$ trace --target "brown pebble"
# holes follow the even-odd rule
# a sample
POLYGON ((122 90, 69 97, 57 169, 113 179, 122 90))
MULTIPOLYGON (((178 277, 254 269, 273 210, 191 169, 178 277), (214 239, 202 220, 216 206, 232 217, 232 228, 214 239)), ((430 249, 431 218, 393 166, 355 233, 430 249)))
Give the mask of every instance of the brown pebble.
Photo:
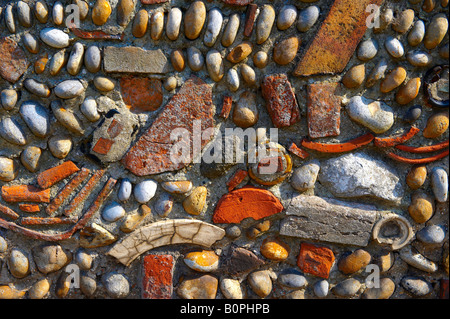
POLYGON ((364 81, 365 77, 365 67, 364 63, 359 65, 353 66, 353 67, 349 69, 342 79, 342 83, 348 88, 350 88, 350 89, 359 87, 364 81))
POLYGON ((293 61, 297 53, 300 43, 299 39, 296 37, 291 37, 281 41, 275 44, 273 51, 273 59, 277 64, 282 65, 286 65, 293 61))
POLYGON ((398 87, 403 83, 406 78, 407 72, 406 74, 406 69, 402 67, 397 67, 388 74, 385 78, 380 84, 380 91, 383 93, 387 93, 393 90, 398 87))
POLYGON ((436 5, 436 0, 424 0, 422 7, 422 9, 423 11, 428 13, 434 10, 434 9, 436 5))
POLYGON ((186 63, 184 54, 182 50, 180 49, 179 49, 172 51, 172 52, 170 57, 173 68, 177 71, 180 72, 184 70, 186 63))
POLYGON ((419 92, 421 85, 421 79, 418 77, 410 79, 404 86, 403 86, 399 89, 396 95, 396 100, 398 104, 404 105, 408 104, 416 98, 419 92))
POLYGON ((134 18, 132 30, 133 37, 140 38, 144 36, 147 30, 148 25, 149 17, 147 10, 143 9, 139 10, 139 11, 134 18))
POLYGON ((371 260, 371 255, 366 251, 362 249, 359 249, 340 259, 338 263, 338 268, 342 273, 347 274, 352 274, 358 272, 369 264, 371 260))
POLYGON ((415 190, 421 187, 424 183, 426 179, 427 175, 427 169, 425 165, 421 166, 412 167, 406 178, 406 182, 409 187, 413 190, 415 190))
POLYGON ((410 205, 408 208, 408 212, 415 222, 420 224, 426 222, 432 217, 434 209, 434 203, 432 198, 427 194, 423 192, 415 192, 412 196, 412 200, 410 205))
POLYGON ((92 19, 93 23, 99 26, 100 26, 104 25, 107 21, 112 11, 109 3, 108 0, 97 0, 92 10, 92 19))
POLYGON ((427 124, 424 130, 423 131, 423 136, 426 138, 430 138, 432 139, 440 137, 441 135, 447 131, 449 124, 449 118, 448 113, 438 113, 433 115, 428 119, 427 124))
POLYGON ((246 41, 240 44, 231 50, 227 56, 227 60, 233 63, 238 63, 244 60, 252 51, 252 45, 251 43, 246 41))
POLYGON ((395 283, 389 278, 383 278, 381 279, 380 280, 380 287, 378 288, 374 287, 370 288, 367 288, 364 292, 362 296, 363 299, 388 299, 391 297, 395 290, 395 283))
POLYGON ((409 9, 402 11, 395 20, 392 25, 392 28, 396 31, 400 33, 404 33, 408 31, 412 24, 414 20, 414 16, 415 16, 414 10, 410 9, 409 9))
POLYGON ((276 261, 280 261, 284 260, 288 258, 290 252, 290 248, 288 244, 277 238, 266 238, 263 242, 260 248, 260 251, 263 256, 268 259, 276 261))

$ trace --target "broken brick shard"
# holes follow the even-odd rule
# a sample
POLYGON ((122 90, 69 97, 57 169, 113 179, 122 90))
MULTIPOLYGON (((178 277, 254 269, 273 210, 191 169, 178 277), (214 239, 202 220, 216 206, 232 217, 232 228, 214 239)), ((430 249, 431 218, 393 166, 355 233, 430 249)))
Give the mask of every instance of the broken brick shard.
POLYGON ((37 181, 39 186, 43 189, 49 188, 55 184, 76 172, 80 169, 71 161, 67 161, 57 166, 44 171, 40 173, 37 177, 37 181))
POLYGON ((304 272, 316 276, 327 279, 329 276, 329 274, 335 260, 335 256, 330 248, 318 246, 306 243, 302 243, 297 261, 297 266, 304 272))
POLYGON ((367 22, 371 23, 370 15, 371 11, 369 5, 375 5, 380 6, 384 0, 361 0, 357 1, 349 0, 335 0, 327 16, 316 35, 302 57, 293 74, 296 76, 308 76, 318 74, 330 74, 341 73, 346 66, 367 29, 367 22))
POLYGON ((138 140, 131 148, 122 160, 123 165, 135 175, 142 176, 157 174, 162 172, 178 170, 188 165, 197 154, 209 141, 212 136, 214 126, 212 96, 212 92, 211 87, 202 80, 194 76, 187 80, 179 91, 169 102, 155 120, 151 126, 138 140), (172 160, 172 152, 176 143, 182 143, 173 140, 170 133, 179 131, 189 132, 188 136, 182 136, 183 140, 188 140, 188 145, 191 155, 188 159, 177 161, 172 160), (200 124, 198 128, 201 133, 201 142, 200 149, 194 148, 194 126, 196 122, 200 124), (212 132, 206 137, 208 131, 212 132))
POLYGON ((5 205, 0 204, 0 213, 1 213, 10 218, 14 220, 17 220, 20 216, 18 214, 8 207, 4 206, 5 205))
POLYGON ((24 52, 17 43, 13 40, 9 38, 0 38, 0 77, 1 77, 10 82, 13 83, 17 82, 20 77, 25 73, 30 63, 28 61, 24 52))
POLYGON ((3 200, 10 203, 22 202, 26 202, 49 203, 50 201, 50 189, 42 190, 38 188, 31 185, 16 185, 14 186, 2 186, 1 192, 3 200))
POLYGON ((120 89, 124 102, 130 110, 135 113, 151 111, 154 111, 160 107, 163 101, 163 93, 161 80, 157 79, 133 77, 122 77, 120 80, 120 89))
POLYGON ((142 298, 147 299, 171 299, 173 291, 173 282, 172 278, 173 274, 174 262, 173 256, 169 255, 148 255, 144 257, 143 264, 142 294, 142 298))

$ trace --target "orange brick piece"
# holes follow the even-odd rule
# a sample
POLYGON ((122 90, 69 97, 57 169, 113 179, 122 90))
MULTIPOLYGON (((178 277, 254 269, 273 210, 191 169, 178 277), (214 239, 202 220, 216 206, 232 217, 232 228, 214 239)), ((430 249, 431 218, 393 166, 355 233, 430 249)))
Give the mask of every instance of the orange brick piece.
POLYGON ((226 119, 228 118, 231 111, 232 105, 232 97, 230 96, 224 96, 221 113, 220 112, 220 117, 224 119, 226 119))
POLYGON ((19 209, 24 212, 31 213, 35 213, 40 212, 40 208, 39 205, 35 204, 19 204, 19 209))
POLYGON ((161 80, 157 79, 134 77, 122 77, 120 80, 120 87, 122 96, 125 103, 130 110, 131 111, 136 113, 154 111, 162 105, 163 101, 163 93, 161 80))
POLYGON ((62 180, 66 178, 79 170, 79 168, 71 161, 67 161, 58 166, 54 167, 42 172, 37 176, 37 180, 38 184, 42 189, 46 189, 52 186, 62 180))
POLYGON ((328 248, 314 245, 306 243, 301 243, 300 253, 297 262, 298 267, 304 272, 326 279, 329 277, 330 270, 335 260, 335 257, 332 251, 328 248))
POLYGON ((173 279, 172 279, 174 264, 173 256, 169 255, 148 255, 144 257, 143 265, 142 294, 142 298, 147 299, 171 299, 173 290, 173 279))
POLYGON ((318 32, 302 57, 293 74, 296 76, 308 76, 318 74, 330 74, 341 73, 346 66, 367 29, 366 21, 373 22, 370 18, 371 10, 366 8, 370 5, 380 5, 384 0, 335 0, 331 7, 328 15, 322 24, 318 32))
POLYGON ((14 186, 2 186, 1 192, 3 200, 7 202, 13 203, 18 202, 29 202, 46 203, 50 203, 50 189, 42 190, 38 188, 31 185, 18 185, 14 186))
POLYGON ((226 184, 229 192, 236 188, 248 175, 248 172, 245 170, 239 169, 226 184))

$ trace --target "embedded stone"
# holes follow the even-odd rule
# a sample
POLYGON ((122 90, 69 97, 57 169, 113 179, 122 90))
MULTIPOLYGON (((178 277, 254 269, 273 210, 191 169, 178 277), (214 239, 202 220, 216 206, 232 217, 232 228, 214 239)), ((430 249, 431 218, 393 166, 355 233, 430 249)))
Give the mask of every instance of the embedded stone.
POLYGON ((128 296, 130 292, 130 284, 128 279, 125 275, 118 273, 114 272, 110 272, 104 276, 103 280, 106 291, 108 295, 112 298, 124 298, 128 296))
POLYGON ((73 2, 78 6, 80 15, 80 20, 82 20, 82 21, 86 19, 89 11, 89 6, 87 2, 83 0, 74 0, 73 2))
POLYGON ((73 144, 71 139, 70 136, 52 136, 48 141, 48 146, 51 153, 54 157, 61 159, 65 158, 69 153, 71 151, 72 147, 73 144))
POLYGON ((50 60, 49 69, 49 73, 53 76, 58 75, 66 63, 68 59, 68 55, 64 49, 55 53, 50 60))
POLYGON ((139 38, 143 37, 145 34, 147 30, 148 25, 149 17, 147 10, 143 9, 140 9, 134 18, 132 29, 132 33, 134 37, 139 38))
POLYGON ((91 97, 87 97, 83 102, 80 107, 81 112, 89 121, 94 122, 98 121, 100 119, 100 115, 98 112, 97 103, 95 99, 91 97))
POLYGON ((412 167, 408 174, 406 178, 406 182, 409 187, 413 190, 415 190, 421 187, 424 183, 426 179, 427 175, 427 169, 425 165, 420 165, 422 166, 418 166, 412 167))
POLYGON ((50 288, 50 283, 47 278, 45 278, 40 280, 33 284, 33 285, 28 292, 28 295, 30 299, 41 299, 46 298, 44 297, 48 295, 50 288))
POLYGON ((164 11, 158 10, 160 11, 155 11, 152 15, 150 21, 150 35, 153 40, 156 41, 160 39, 163 33, 164 23, 164 11))
POLYGON ((262 255, 268 259, 276 261, 282 261, 288 258, 290 251, 290 247, 286 243, 281 240, 277 238, 266 238, 263 242, 260 248, 260 251, 262 255))
POLYGON ((13 3, 9 3, 5 8, 4 18, 4 22, 9 32, 14 34, 15 33, 16 33, 15 14, 14 5, 13 3))
POLYGON ((239 29, 240 23, 240 18, 238 13, 235 13, 230 16, 227 24, 225 28, 222 36, 221 43, 224 47, 228 47, 233 44, 236 38, 237 33, 239 29))
POLYGON ((359 87, 364 81, 365 77, 365 67, 364 63, 359 65, 353 66, 353 67, 349 69, 342 79, 342 82, 346 87, 351 89, 359 87))
POLYGON ((24 132, 16 120, 9 117, 5 117, 7 118, 3 118, 0 122, 0 137, 9 142, 10 143, 17 145, 22 146, 27 144, 27 139, 24 132))
POLYGON ((252 50, 252 45, 249 41, 244 41, 244 42, 233 48, 229 53, 226 58, 226 59, 232 63, 238 63, 244 60, 247 56, 251 54, 252 50))
POLYGON ((223 78, 224 74, 224 66, 222 57, 219 51, 218 51, 214 49, 210 51, 209 51, 206 56, 206 65, 208 72, 209 75, 213 81, 218 82, 223 78))
POLYGON ((32 249, 33 258, 39 271, 46 275, 57 271, 61 269, 69 263, 71 259, 71 256, 66 254, 60 245, 54 244, 46 244, 37 246, 32 249))
POLYGON ((53 48, 61 49, 69 46, 69 35, 61 30, 56 28, 45 28, 40 31, 40 37, 43 42, 49 46, 53 48))
POLYGON ((213 251, 207 250, 203 250, 201 251, 197 251, 188 253, 184 258, 184 261, 188 267, 196 271, 203 272, 209 272, 217 270, 219 265, 219 258, 213 251))
POLYGON ((420 224, 425 222, 429 220, 432 216, 434 211, 434 205, 433 201, 431 197, 425 193, 418 191, 412 194, 412 201, 408 208, 408 212, 415 222, 420 224))
POLYGON ((172 210, 174 202, 171 196, 167 194, 163 194, 163 195, 159 197, 154 206, 155 210, 155 211, 158 215, 162 217, 166 217, 169 215, 172 210))
POLYGON ((99 26, 101 26, 105 24, 111 14, 112 10, 108 0, 97 0, 92 10, 92 19, 93 23, 99 26))
POLYGON ((368 128, 374 132, 378 134, 383 133, 387 131, 391 128, 394 123, 394 113, 391 107, 383 102, 378 101, 374 101, 361 96, 355 96, 350 99, 350 101, 346 107, 346 109, 351 119, 360 124, 368 128))
POLYGON ((261 298, 265 298, 266 297, 271 293, 272 289, 272 281, 267 271, 257 271, 252 273, 248 276, 247 280, 252 291, 256 294, 261 298))
POLYGON ((400 255, 401 259, 409 265, 425 272, 432 273, 436 272, 438 269, 438 265, 432 261, 426 258, 415 250, 415 249, 410 246, 407 246, 400 250, 400 255))
POLYGON ((445 238, 446 234, 445 227, 442 225, 431 225, 423 228, 418 232, 416 234, 417 239, 423 243, 425 244, 432 245, 437 245, 442 244, 445 238))
POLYGON ((292 26, 295 21, 297 17, 297 9, 295 6, 291 5, 284 5, 280 10, 278 15, 277 18, 277 28, 282 31, 287 29, 292 26))
POLYGON ((190 279, 186 279, 182 281, 177 290, 179 296, 184 299, 215 299, 217 293, 218 285, 218 279, 210 275, 204 275, 197 278, 190 279))
POLYGON ((125 210, 120 204, 116 202, 112 202, 112 203, 105 207, 102 212, 102 217, 105 221, 110 222, 114 222, 124 217, 126 212, 125 211, 125 210))
POLYGON ((430 117, 427 122, 425 129, 423 131, 423 136, 426 138, 434 139, 439 137, 447 131, 449 124, 449 118, 448 113, 437 113, 430 116, 430 117))
POLYGON ((39 43, 35 37, 30 33, 25 33, 23 37, 23 42, 25 47, 30 53, 37 54, 39 51, 40 47, 39 43))
POLYGON ((361 287, 361 283, 357 280, 353 278, 350 278, 345 280, 338 283, 332 290, 334 294, 340 297, 351 297, 355 295, 359 290, 361 287))
POLYGON ((409 51, 406 56, 408 62, 412 65, 418 67, 425 67, 431 64, 433 60, 432 56, 428 53, 424 51, 417 50, 415 51, 409 51))
POLYGON ((407 73, 406 72, 405 68, 401 67, 397 67, 388 74, 385 78, 380 84, 380 91, 383 93, 387 93, 395 89, 401 85, 404 81, 406 78, 407 73))
POLYGON ((63 5, 60 1, 56 1, 53 5, 52 12, 52 19, 54 24, 56 25, 60 25, 63 23, 64 15, 64 9, 63 5))
POLYGON ((381 58, 379 62, 377 63, 368 76, 366 82, 365 86, 368 88, 373 87, 376 83, 379 80, 384 78, 386 70, 388 65, 386 59, 382 58, 381 58))
POLYGON ((84 130, 82 126, 81 122, 75 114, 69 109, 64 107, 60 101, 56 100, 51 102, 51 106, 52 112, 60 124, 69 130, 69 131, 79 135, 84 135, 84 130))
POLYGON ((0 180, 6 182, 12 181, 13 180, 17 177, 19 166, 14 160, 4 157, 0 157, 0 180))
POLYGON ((11 251, 9 256, 7 260, 9 270, 14 277, 20 279, 26 277, 30 272, 30 263, 27 256, 20 250, 14 247, 11 251))
POLYGON ((39 97, 43 98, 47 98, 51 95, 51 91, 48 86, 44 83, 35 80, 30 78, 27 78, 23 83, 24 87, 31 93, 39 97))
POLYGON ((423 40, 425 35, 425 23, 421 20, 417 20, 414 24, 413 28, 412 28, 407 37, 409 45, 414 46, 416 46, 420 44, 423 40))
POLYGON ((220 280, 220 289, 222 293, 226 299, 243 299, 244 297, 244 292, 239 281, 240 280, 229 278, 224 278, 220 280))
POLYGON ((433 17, 430 23, 427 27, 424 39, 424 45, 426 49, 431 50, 437 47, 443 40, 448 29, 448 19, 444 13, 439 13, 433 17))
POLYGON ((144 204, 139 207, 138 212, 133 213, 126 216, 123 222, 120 227, 120 230, 125 233, 129 233, 135 231, 137 228, 145 218, 146 217, 151 214, 151 209, 146 205, 144 204))
POLYGON ((157 183, 155 181, 151 180, 147 180, 139 183, 134 187, 134 193, 133 191, 136 200, 140 203, 146 203, 151 200, 154 196, 156 192, 157 187, 157 183))
POLYGON ((200 187, 195 188, 192 192, 183 202, 183 207, 188 214, 193 215, 197 215, 201 214, 204 210, 206 203, 207 191, 206 187, 202 186, 198 186, 200 187))
POLYGON ((259 116, 258 110, 256 102, 256 94, 252 92, 248 91, 244 91, 240 96, 238 101, 237 101, 233 111, 233 122, 239 127, 246 128, 254 125, 257 123, 259 116))
POLYGON ((38 137, 45 138, 50 132, 50 118, 47 109, 42 105, 38 102, 34 101, 25 101, 21 106, 19 112, 22 118, 32 133, 38 137))
POLYGON ((204 58, 200 50, 193 46, 191 46, 187 48, 187 63, 191 70, 195 72, 199 71, 203 68, 204 62, 204 58))
POLYGON ((19 290, 15 288, 8 285, 1 285, 0 288, 0 299, 21 299, 25 296, 26 292, 26 290, 19 290))
POLYGON ((125 178, 126 179, 123 179, 120 185, 117 196, 119 200, 119 201, 126 202, 131 197, 132 191, 132 185, 129 179, 125 178))
POLYGON ((297 261, 297 265, 303 272, 326 279, 329 277, 330 271, 334 263, 335 258, 333 252, 328 248, 320 246, 313 245, 308 243, 302 243, 301 246, 297 261))
POLYGON ((316 22, 320 14, 320 11, 319 7, 315 6, 310 6, 306 8, 302 10, 301 10, 298 17, 297 28, 300 32, 307 32, 316 22))
POLYGON ((25 168, 31 172, 36 172, 38 168, 39 164, 39 160, 41 156, 42 152, 42 150, 38 147, 33 146, 29 146, 24 150, 22 152, 20 158, 22 164, 25 168))
POLYGON ((394 58, 399 58, 403 56, 405 52, 404 48, 402 44, 398 39, 391 36, 388 36, 385 41, 385 48, 388 53, 394 58))
POLYGON ((265 42, 269 38, 275 19, 275 12, 274 8, 270 5, 266 5, 268 4, 262 6, 261 10, 256 23, 256 40, 257 44, 261 44, 265 42))
POLYGON ((253 63, 257 68, 262 69, 266 67, 269 61, 267 53, 263 51, 259 51, 255 53, 253 57, 253 63))
POLYGON ((47 23, 49 14, 48 7, 45 1, 46 0, 39 0, 37 1, 36 2, 34 8, 35 15, 39 22, 43 24, 47 23))
POLYGON ((180 49, 178 49, 171 52, 170 59, 173 67, 176 71, 180 72, 184 70, 186 64, 184 54, 182 50, 180 49))
POLYGON ((69 99, 77 97, 82 94, 85 90, 85 88, 82 83, 78 80, 66 80, 61 82, 54 88, 54 92, 57 97, 64 99, 69 99))
POLYGON ((80 249, 76 252, 74 259, 74 260, 80 268, 81 269, 85 271, 87 271, 91 269, 93 265, 93 259, 91 255, 84 250, 80 249))
POLYGON ((193 40, 199 36, 205 22, 206 16, 206 9, 205 4, 201 1, 194 1, 189 7, 185 14, 184 19, 184 27, 185 35, 188 39, 193 40))
POLYGON ((347 275, 355 273, 366 267, 370 262, 372 258, 370 254, 366 251, 362 249, 359 249, 341 258, 338 263, 338 268, 342 273, 347 275))
POLYGON ((395 19, 392 24, 392 29, 401 34, 406 33, 410 28, 414 20, 415 15, 414 10, 410 9, 407 9, 398 14, 398 15, 395 19))
POLYGON ((422 106, 420 105, 414 105, 410 107, 409 107, 403 116, 403 120, 406 122, 410 123, 414 123, 415 121, 419 119, 422 113, 422 106))
POLYGON ((315 187, 315 183, 320 169, 320 165, 318 161, 313 161, 306 164, 296 169, 293 173, 291 177, 291 186, 298 191, 303 192, 309 189, 313 189, 315 187))
POLYGON ((371 38, 367 40, 360 43, 358 47, 357 54, 358 59, 365 62, 370 60, 372 59, 377 55, 378 51, 378 44, 376 40, 371 38))
POLYGON ((403 86, 399 89, 396 95, 396 102, 402 105, 405 105, 413 101, 417 96, 421 87, 421 79, 418 77, 410 79, 404 86, 403 86))
POLYGON ((292 268, 289 268, 285 270, 279 275, 277 279, 278 283, 279 283, 285 287, 292 289, 298 289, 302 288, 307 285, 307 281, 303 274, 297 270, 292 268))
POLYGON ((131 20, 133 12, 135 8, 135 0, 120 0, 117 5, 117 21, 120 26, 124 27, 128 25, 128 24, 131 20))
POLYGON ((177 77, 171 76, 164 81, 163 85, 165 89, 166 90, 170 92, 174 90, 175 90, 178 85, 178 82, 176 78, 177 77))
POLYGON ((240 83, 239 76, 237 70, 233 68, 232 68, 228 70, 227 73, 226 79, 228 87, 231 90, 229 91, 235 92, 239 89, 240 83))
POLYGON ((256 83, 256 75, 255 71, 251 67, 246 64, 242 64, 240 68, 240 72, 243 79, 245 83, 249 86, 254 86, 256 83))
POLYGON ((431 293, 433 289, 431 284, 424 279, 419 277, 410 276, 406 276, 402 278, 401 282, 401 286, 410 294, 416 297, 422 297, 427 295, 431 293))
POLYGON ((431 173, 431 186, 436 200, 441 203, 445 203, 447 201, 448 197, 448 186, 449 188, 448 179, 448 175, 444 168, 438 167, 434 167, 431 173))
POLYGON ((89 297, 93 296, 97 288, 97 284, 95 279, 90 277, 86 275, 81 275, 80 278, 80 289, 85 296, 89 297))
POLYGON ((179 35, 182 17, 182 12, 179 8, 175 7, 174 7, 172 8, 171 8, 168 14, 166 25, 166 34, 169 39, 173 41, 177 39, 179 35))
POLYGON ((329 284, 327 280, 323 279, 315 283, 314 288, 313 286, 315 295, 319 298, 324 298, 328 295, 329 289, 329 284))
POLYGON ((13 83, 17 82, 21 76, 25 73, 29 65, 29 63, 26 57, 24 52, 18 44, 13 40, 9 38, 0 38, 0 77, 1 77, 10 82, 13 83))
POLYGON ((300 44, 300 40, 296 37, 291 37, 281 41, 275 44, 273 51, 273 59, 277 64, 281 65, 285 65, 290 63, 295 58, 300 44))
POLYGON ((18 95, 16 90, 12 89, 5 89, 1 91, 0 96, 0 103, 3 108, 4 109, 8 111, 13 109, 15 107, 18 100, 18 95))
POLYGON ((102 76, 96 76, 93 81, 95 88, 101 92, 109 92, 113 90, 115 86, 115 85, 114 81, 109 78, 102 76))

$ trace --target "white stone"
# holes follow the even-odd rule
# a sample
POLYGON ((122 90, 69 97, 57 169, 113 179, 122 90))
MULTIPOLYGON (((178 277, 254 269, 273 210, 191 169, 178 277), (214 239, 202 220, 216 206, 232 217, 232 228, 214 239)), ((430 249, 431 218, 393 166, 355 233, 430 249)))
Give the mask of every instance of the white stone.
POLYGON ((69 46, 69 35, 61 30, 60 29, 52 28, 45 28, 40 31, 40 37, 43 42, 51 47, 61 49, 69 46))
POLYGON ((391 128, 394 122, 394 114, 392 108, 383 102, 378 101, 374 101, 361 96, 355 96, 350 99, 350 101, 346 107, 346 109, 351 119, 368 128, 377 134, 385 132, 391 128))
POLYGON ((116 202, 112 202, 112 203, 108 205, 103 209, 102 213, 102 217, 105 221, 110 222, 114 222, 124 217, 125 213, 126 213, 124 208, 118 203, 116 202))
POLYGON ((97 103, 95 99, 91 97, 87 97, 83 102, 80 107, 81 112, 89 121, 94 122, 95 122, 100 119, 100 115, 98 112, 97 103))
POLYGON ((292 26, 292 25, 295 21, 297 17, 297 10, 295 6, 291 5, 284 5, 280 10, 277 19, 277 26, 279 30, 285 30, 292 26))
POLYGON ((449 188, 448 179, 448 175, 446 171, 442 168, 440 167, 436 167, 432 169, 431 178, 431 184, 433 192, 435 196, 435 198, 438 202, 443 203, 447 201, 448 197, 448 186, 449 188))
POLYGON ((235 40, 238 30, 239 30, 240 22, 239 13, 235 13, 230 16, 227 24, 223 33, 221 42, 224 47, 227 47, 233 44, 235 40))
POLYGON ((213 81, 218 82, 223 78, 224 73, 224 69, 223 60, 221 55, 219 51, 218 51, 214 49, 210 51, 209 51, 206 56, 206 64, 208 72, 210 76, 213 81))
POLYGON ((393 36, 388 36, 385 42, 385 46, 386 50, 391 56, 395 58, 399 58, 403 56, 405 52, 402 43, 396 38, 391 37, 393 36))
POLYGON ((206 28, 206 30, 204 36, 204 42, 206 46, 211 47, 214 45, 221 30, 223 21, 223 17, 219 9, 215 8, 214 8, 209 11, 208 16, 208 22, 206 28))
POLYGON ((50 118, 47 109, 39 103, 35 101, 26 101, 21 105, 20 110, 20 114, 27 125, 34 135, 42 138, 47 136, 50 132, 50 118))
POLYGON ((55 95, 63 99, 68 99, 76 97, 80 95, 84 90, 85 89, 82 83, 78 80, 65 80, 57 85, 54 89, 54 91, 55 95))
POLYGON ((154 196, 156 192, 157 188, 157 184, 155 181, 151 180, 147 180, 142 182, 141 182, 135 186, 134 191, 134 195, 136 199, 139 203, 146 203, 151 200, 154 196))
POLYGON ((179 8, 175 7, 169 11, 166 26, 166 34, 169 39, 173 41, 177 39, 179 35, 182 17, 182 12, 179 8))
POLYGON ((119 200, 120 201, 124 202, 128 200, 131 196, 132 190, 132 184, 129 179, 126 178, 122 180, 117 196, 119 200))
POLYGON ((238 71, 237 73, 236 69, 232 68, 233 69, 229 69, 227 73, 227 80, 228 88, 233 92, 237 91, 239 88, 240 83, 239 78, 238 71))

